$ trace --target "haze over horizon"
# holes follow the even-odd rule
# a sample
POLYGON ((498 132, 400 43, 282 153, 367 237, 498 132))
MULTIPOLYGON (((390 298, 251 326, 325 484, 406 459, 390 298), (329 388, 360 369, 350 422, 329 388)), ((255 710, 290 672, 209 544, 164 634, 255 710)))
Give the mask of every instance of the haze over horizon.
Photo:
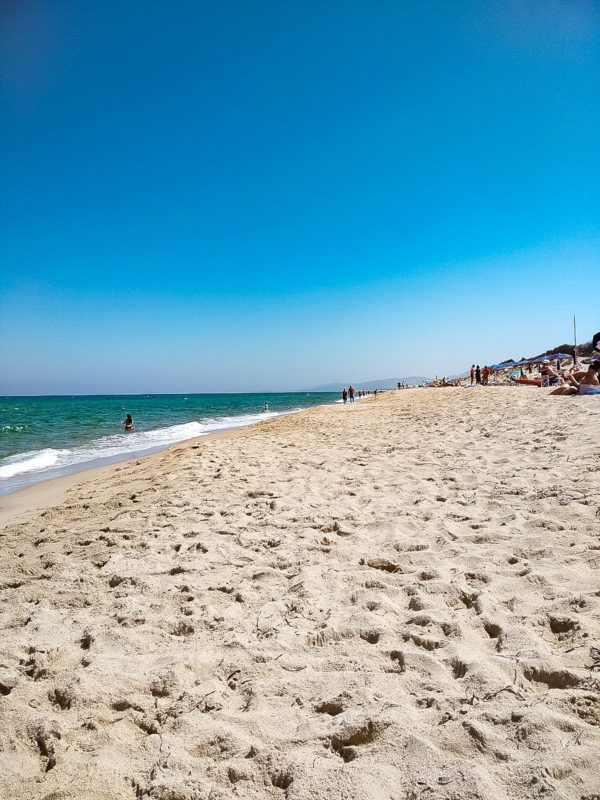
POLYGON ((572 340, 572 315, 577 313, 578 339, 586 342, 599 327, 596 286, 599 266, 600 8, 591 0, 496 0, 410 3, 272 3, 171 6, 161 3, 7 1, 0 12, 0 140, 3 156, 0 295, 0 394, 155 393, 292 390, 331 382, 343 374, 364 381, 370 376, 458 374, 476 363, 537 353, 572 340))

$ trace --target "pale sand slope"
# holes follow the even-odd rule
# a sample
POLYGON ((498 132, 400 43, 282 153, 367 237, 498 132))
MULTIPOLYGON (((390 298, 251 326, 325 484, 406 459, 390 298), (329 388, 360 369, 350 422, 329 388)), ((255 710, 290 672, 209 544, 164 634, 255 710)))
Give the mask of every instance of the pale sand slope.
POLYGON ((191 443, 114 469, 69 491, 67 502, 26 525, 7 527, 0 536, 3 567, 0 664, 0 796, 21 799, 101 798, 351 800, 510 798, 596 798, 600 792, 600 663, 593 648, 600 646, 600 468, 597 443, 599 398, 549 398, 545 389, 410 390, 352 406, 320 408, 262 424, 231 438, 191 443))

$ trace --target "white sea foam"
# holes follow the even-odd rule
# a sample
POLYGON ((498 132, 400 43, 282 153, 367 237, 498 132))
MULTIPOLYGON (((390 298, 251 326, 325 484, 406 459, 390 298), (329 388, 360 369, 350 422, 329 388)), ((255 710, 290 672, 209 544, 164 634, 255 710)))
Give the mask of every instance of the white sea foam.
POLYGON ((146 431, 137 431, 101 437, 79 446, 67 449, 48 449, 20 453, 4 459, 0 468, 0 479, 12 478, 25 473, 38 473, 41 480, 45 471, 71 467, 75 465, 106 459, 126 458, 129 454, 165 448, 173 444, 216 431, 242 427, 281 415, 275 412, 260 412, 262 413, 212 418, 146 431))
POLYGON ((68 450, 49 449, 19 454, 5 459, 0 469, 0 478, 9 478, 21 473, 44 470, 57 465, 60 458, 71 452, 68 450))

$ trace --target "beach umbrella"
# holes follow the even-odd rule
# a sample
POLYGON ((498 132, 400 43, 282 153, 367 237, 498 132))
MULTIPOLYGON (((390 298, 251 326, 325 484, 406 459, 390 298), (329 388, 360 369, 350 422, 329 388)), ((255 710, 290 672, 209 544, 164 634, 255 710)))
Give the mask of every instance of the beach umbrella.
POLYGON ((542 362, 547 360, 550 361, 563 358, 574 358, 569 354, 554 353, 556 354, 545 355, 535 359, 535 362, 542 362))

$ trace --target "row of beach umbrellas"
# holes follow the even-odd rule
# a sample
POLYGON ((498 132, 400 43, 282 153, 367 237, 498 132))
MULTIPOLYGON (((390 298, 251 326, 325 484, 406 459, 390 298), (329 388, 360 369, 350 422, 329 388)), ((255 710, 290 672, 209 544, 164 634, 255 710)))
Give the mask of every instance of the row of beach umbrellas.
POLYGON ((565 358, 573 358, 573 355, 562 353, 554 353, 552 354, 532 359, 528 359, 515 362, 504 362, 500 364, 491 365, 491 368, 496 370, 503 369, 525 365, 536 363, 540 363, 547 360, 548 361, 565 358))

